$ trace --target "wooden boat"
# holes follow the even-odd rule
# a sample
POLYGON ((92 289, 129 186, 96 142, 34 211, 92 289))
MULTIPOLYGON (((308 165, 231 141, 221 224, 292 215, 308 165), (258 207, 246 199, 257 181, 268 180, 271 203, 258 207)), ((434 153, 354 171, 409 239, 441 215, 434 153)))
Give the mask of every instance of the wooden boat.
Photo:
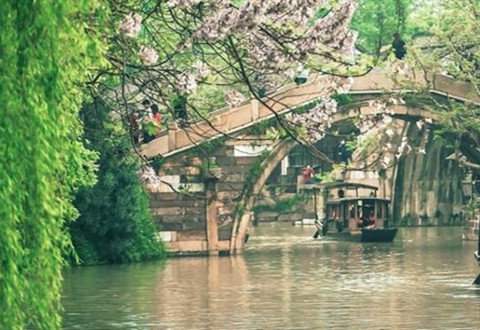
POLYGON ((390 199, 377 197, 377 187, 363 184, 339 182, 337 183, 320 184, 313 187, 316 201, 316 206, 321 209, 319 220, 317 223, 317 232, 314 237, 321 233, 323 236, 338 240, 369 242, 392 242, 397 234, 398 228, 391 227, 389 208, 390 199))
POLYGON ((374 228, 370 229, 362 229, 362 233, 361 240, 363 242, 392 242, 397 234, 398 228, 374 228))

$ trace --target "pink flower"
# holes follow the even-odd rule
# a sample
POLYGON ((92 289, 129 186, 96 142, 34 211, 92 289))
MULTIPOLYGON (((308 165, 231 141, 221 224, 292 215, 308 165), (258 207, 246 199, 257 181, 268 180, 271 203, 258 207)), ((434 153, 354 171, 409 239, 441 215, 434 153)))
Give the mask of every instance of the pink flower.
POLYGON ((243 102, 244 98, 244 96, 240 93, 237 91, 233 90, 226 93, 225 94, 225 100, 229 106, 233 108, 242 102, 243 102))
POLYGON ((196 76, 193 74, 181 74, 177 81, 177 89, 180 94, 188 94, 192 93, 197 89, 197 85, 196 76))
POLYGON ((210 72, 210 71, 208 67, 204 62, 198 61, 192 67, 196 69, 196 72, 199 78, 204 78, 208 76, 210 72))
POLYGON ((144 63, 149 64, 155 64, 158 60, 159 57, 157 53, 153 48, 147 47, 145 47, 145 46, 141 48, 139 53, 139 57, 144 63))
POLYGON ((131 13, 131 14, 125 16, 120 25, 120 33, 128 37, 136 37, 139 33, 140 32, 142 25, 141 27, 142 18, 139 14, 135 13, 131 13))

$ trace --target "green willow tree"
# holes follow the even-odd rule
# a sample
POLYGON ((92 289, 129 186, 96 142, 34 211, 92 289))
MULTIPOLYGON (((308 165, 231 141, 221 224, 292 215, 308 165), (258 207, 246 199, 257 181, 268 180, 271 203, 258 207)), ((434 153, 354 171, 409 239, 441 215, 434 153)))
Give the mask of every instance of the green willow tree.
POLYGON ((92 177, 87 160, 94 158, 91 153, 85 150, 79 138, 82 130, 78 118, 78 107, 83 98, 79 83, 83 81, 91 64, 97 62, 100 48, 94 35, 95 22, 101 15, 87 22, 86 17, 94 17, 92 12, 99 9, 95 1, 3 0, 0 4, 0 102, 2 109, 0 122, 0 329, 58 329, 62 326, 60 314, 61 272, 64 262, 64 254, 69 250, 71 245, 66 226, 67 219, 72 219, 76 213, 71 203, 72 194, 80 186, 92 182, 92 177))

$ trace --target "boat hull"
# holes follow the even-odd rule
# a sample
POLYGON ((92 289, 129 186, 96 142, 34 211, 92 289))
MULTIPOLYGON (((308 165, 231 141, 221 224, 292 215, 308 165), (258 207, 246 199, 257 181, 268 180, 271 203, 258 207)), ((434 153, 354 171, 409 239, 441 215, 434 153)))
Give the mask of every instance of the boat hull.
POLYGON ((397 234, 398 228, 388 228, 384 229, 362 229, 361 237, 361 241, 364 242, 392 242, 397 234))
POLYGON ((332 233, 330 232, 326 234, 325 238, 337 241, 360 242, 392 242, 397 234, 398 228, 392 228, 382 229, 376 228, 374 229, 363 229, 360 231, 354 232, 352 233, 348 232, 332 233))

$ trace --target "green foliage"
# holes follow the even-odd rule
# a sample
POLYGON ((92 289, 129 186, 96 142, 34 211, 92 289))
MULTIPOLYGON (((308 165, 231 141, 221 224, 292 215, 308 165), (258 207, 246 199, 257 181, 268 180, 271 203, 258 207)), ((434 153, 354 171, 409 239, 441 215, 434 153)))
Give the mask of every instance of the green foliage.
POLYGON ((159 173, 157 172, 161 169, 165 162, 165 160, 162 156, 158 156, 156 157, 151 159, 150 162, 150 166, 154 169, 155 173, 159 173))
POLYGON ((71 196, 76 188, 92 182, 91 168, 95 154, 85 151, 79 140, 81 129, 76 113, 83 96, 78 85, 84 80, 90 66, 98 60, 99 46, 94 35, 86 36, 86 31, 93 32, 81 21, 96 9, 96 1, 66 1, 2 0, 0 4, 0 103, 2 107, 0 122, 0 251, 0 329, 61 329, 60 311, 61 271, 64 264, 63 254, 72 246, 65 226, 66 220, 77 215, 71 204, 71 196), (82 159, 82 155, 86 157, 87 163, 82 159))
POLYGON ((278 121, 276 118, 272 118, 270 119, 269 119, 257 122, 257 123, 246 130, 246 134, 255 135, 263 135, 267 133, 269 129, 273 128, 276 129, 279 125, 278 121))
MULTIPOLYGON (((421 67, 433 72, 440 72, 445 73, 457 80, 469 82, 472 87, 469 94, 477 98, 480 94, 480 76, 477 71, 480 66, 480 16, 476 13, 480 12, 480 3, 476 1, 464 0, 452 1, 440 0, 434 8, 426 6, 416 17, 415 21, 419 27, 429 34, 423 39, 421 44, 414 48, 416 59, 421 65, 421 67)), ((452 100, 447 100, 443 102, 435 102, 428 108, 437 115, 436 121, 440 127, 435 138, 442 137, 450 141, 449 146, 462 151, 468 159, 461 164, 479 171, 480 156, 479 147, 480 125, 479 106, 468 102, 456 102, 452 100)))
POLYGON ((346 150, 353 153, 359 146, 359 144, 358 139, 351 139, 346 141, 346 150))
POLYGON ((353 97, 351 95, 347 94, 335 94, 333 95, 332 96, 332 100, 333 99, 337 102, 338 106, 344 107, 345 106, 351 105, 354 101, 353 97))
POLYGON ((359 5, 352 21, 352 28, 358 32, 358 44, 370 53, 379 53, 382 47, 391 44, 393 40, 392 36, 396 31, 403 35, 406 30, 405 22, 412 9, 414 0, 397 0, 389 1, 367 0, 358 0, 359 5))
POLYGON ((463 210, 469 214, 478 214, 480 207, 480 200, 476 199, 470 199, 468 202, 468 203, 463 206, 463 210))
POLYGON ((314 176, 319 182, 324 183, 334 182, 335 181, 333 177, 333 169, 332 171, 323 173, 321 174, 315 174, 314 176))
POLYGON ((251 192, 256 181, 261 174, 264 168, 263 164, 263 160, 267 157, 262 157, 260 156, 250 167, 247 177, 245 179, 244 191, 246 196, 250 195, 251 192))
POLYGON ((148 202, 148 197, 139 178, 140 160, 131 153, 131 142, 129 136, 123 131, 118 129, 118 125, 112 121, 110 112, 105 108, 98 106, 83 109, 82 113, 90 148, 100 153, 98 182, 94 187, 82 189, 77 195, 75 204, 80 213, 79 219, 70 225, 73 244, 82 263, 87 264, 109 262, 130 262, 154 258, 163 257, 165 252, 164 246, 158 239, 156 235, 158 231, 149 213, 148 202), (124 134, 119 135, 117 131, 124 134))
POLYGON ((307 112, 317 106, 319 102, 316 100, 315 100, 299 106, 294 109, 294 112, 298 114, 306 113, 307 112))

